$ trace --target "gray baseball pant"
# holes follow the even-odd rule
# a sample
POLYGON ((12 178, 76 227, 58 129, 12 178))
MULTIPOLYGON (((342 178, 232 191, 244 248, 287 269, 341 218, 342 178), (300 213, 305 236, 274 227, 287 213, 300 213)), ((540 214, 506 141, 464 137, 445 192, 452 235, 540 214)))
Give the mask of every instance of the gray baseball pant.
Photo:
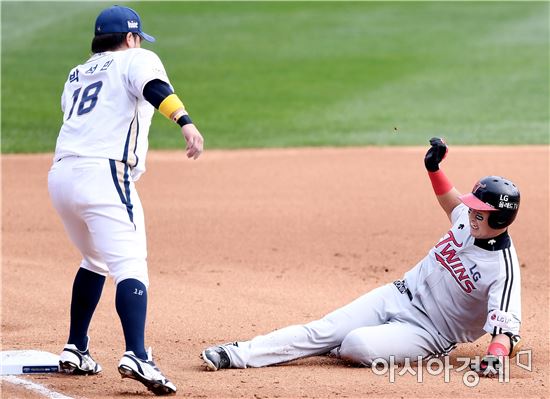
POLYGON ((375 359, 384 359, 389 362, 390 356, 394 356, 394 362, 403 364, 405 358, 409 358, 412 364, 420 356, 424 358, 448 353, 454 347, 454 343, 449 341, 439 334, 427 316, 411 304, 407 291, 399 290, 394 282, 375 289, 320 319, 304 325, 295 325, 276 330, 268 334, 258 336, 249 341, 239 342, 235 345, 224 346, 230 357, 232 368, 260 367, 277 364, 311 356, 326 354, 330 352, 341 358, 357 364, 370 367, 375 359))

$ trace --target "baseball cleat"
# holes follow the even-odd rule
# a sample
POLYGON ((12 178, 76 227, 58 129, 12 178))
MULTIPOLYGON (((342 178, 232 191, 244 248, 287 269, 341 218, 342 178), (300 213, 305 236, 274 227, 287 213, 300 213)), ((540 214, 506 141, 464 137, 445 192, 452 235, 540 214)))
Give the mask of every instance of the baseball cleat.
POLYGON ((152 360, 151 348, 148 349, 148 360, 143 360, 135 356, 134 352, 130 351, 125 352, 119 363, 118 370, 122 377, 123 378, 129 378, 137 380, 146 386, 148 390, 152 391, 156 395, 167 395, 174 394, 177 389, 175 385, 166 378, 152 360))
POLYGON ((206 349, 201 353, 201 357, 209 371, 216 371, 220 369, 229 368, 230 366, 230 359, 228 354, 225 349, 221 346, 214 346, 206 349))
POLYGON ((60 371, 68 374, 79 375, 92 375, 97 374, 103 370, 100 365, 93 360, 87 347, 85 351, 80 351, 74 344, 66 344, 60 355, 59 365, 60 371))

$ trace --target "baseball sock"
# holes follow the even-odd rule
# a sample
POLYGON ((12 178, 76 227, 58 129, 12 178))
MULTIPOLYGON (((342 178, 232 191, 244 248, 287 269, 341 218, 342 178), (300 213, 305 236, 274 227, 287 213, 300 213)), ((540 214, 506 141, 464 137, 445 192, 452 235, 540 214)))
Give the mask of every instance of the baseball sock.
POLYGON ((147 291, 145 285, 137 279, 127 279, 118 283, 116 291, 116 309, 121 321, 126 343, 126 351, 133 351, 136 356, 143 360, 147 360, 147 355, 144 345, 144 335, 147 305, 147 291))
POLYGON ((82 351, 86 350, 88 344, 87 333, 94 312, 101 296, 106 277, 80 267, 77 273, 73 285, 72 296, 70 313, 71 317, 69 338, 67 343, 75 345, 78 349, 82 351))

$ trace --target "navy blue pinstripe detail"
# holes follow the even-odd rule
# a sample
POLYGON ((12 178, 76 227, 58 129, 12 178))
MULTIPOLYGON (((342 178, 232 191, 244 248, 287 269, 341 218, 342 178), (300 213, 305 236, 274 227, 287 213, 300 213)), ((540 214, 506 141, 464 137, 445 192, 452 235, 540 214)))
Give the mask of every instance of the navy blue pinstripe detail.
POLYGON ((129 142, 131 134, 132 126, 133 123, 137 116, 138 115, 135 115, 131 122, 130 122, 125 143, 122 161, 124 163, 126 163, 128 159, 129 142))
POLYGON ((109 159, 111 173, 115 187, 123 204, 126 204, 126 200, 123 194, 120 186, 118 180, 117 172, 116 167, 116 161, 109 159))
POLYGON ((136 115, 136 136, 135 145, 133 151, 134 154, 136 159, 135 164, 131 166, 134 167, 136 167, 137 166, 139 162, 139 158, 136 152, 138 144, 139 134, 139 119, 137 113, 136 115))
POLYGON ((127 199, 125 196, 120 185, 118 180, 118 176, 116 166, 116 161, 109 159, 111 173, 115 187, 119 195, 121 201, 126 207, 130 220, 133 224, 133 206, 130 200, 129 182, 128 175, 128 167, 129 166, 125 165, 124 179, 124 183, 127 199))
POLYGON ((127 164, 125 164, 124 169, 124 184, 126 195, 126 205, 129 216, 132 223, 133 223, 133 204, 131 203, 130 192, 130 186, 128 170, 129 168, 127 164))

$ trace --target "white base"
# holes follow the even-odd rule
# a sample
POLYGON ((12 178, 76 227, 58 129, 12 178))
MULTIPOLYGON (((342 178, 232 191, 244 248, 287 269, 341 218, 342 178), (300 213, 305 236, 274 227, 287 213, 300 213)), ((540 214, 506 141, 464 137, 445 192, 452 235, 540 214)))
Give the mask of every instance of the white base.
POLYGON ((33 350, 14 350, 10 351, 0 351, 0 375, 6 375, 38 373, 55 373, 59 372, 59 356, 48 352, 33 350))

